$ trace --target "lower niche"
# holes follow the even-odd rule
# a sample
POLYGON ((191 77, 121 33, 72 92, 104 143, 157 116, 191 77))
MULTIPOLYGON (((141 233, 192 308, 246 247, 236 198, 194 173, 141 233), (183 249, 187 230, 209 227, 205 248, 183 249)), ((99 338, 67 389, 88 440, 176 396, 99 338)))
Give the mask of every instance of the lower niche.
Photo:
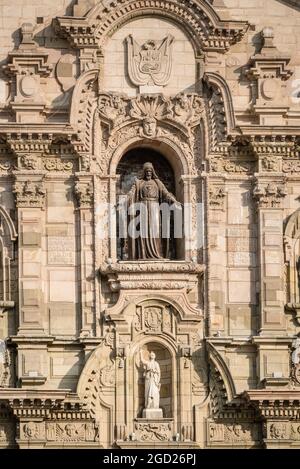
MULTIPOLYGON (((163 411, 163 418, 173 418, 172 401, 172 361, 170 352, 165 347, 155 342, 149 342, 141 348, 142 353, 145 360, 149 360, 150 352, 154 352, 156 356, 156 360, 160 367, 161 377, 160 381, 161 385, 160 390, 160 407, 163 411)), ((139 351, 136 358, 137 376, 137 380, 138 399, 135 400, 135 415, 140 418, 142 417, 145 406, 145 393, 144 370, 140 360, 139 351)))

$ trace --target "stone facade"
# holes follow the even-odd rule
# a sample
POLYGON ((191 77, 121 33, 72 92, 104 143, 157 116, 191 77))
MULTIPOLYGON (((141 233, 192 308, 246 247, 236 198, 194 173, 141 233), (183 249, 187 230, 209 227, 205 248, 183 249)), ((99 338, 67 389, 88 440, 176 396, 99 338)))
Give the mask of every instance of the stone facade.
POLYGON ((0 331, 0 448, 102 447, 137 448, 300 448, 300 129, 300 54, 300 11, 296 1, 282 0, 76 0, 19 0, 12 3, 2 0, 0 7, 0 331), (139 262, 126 259, 126 246, 117 238, 117 216, 114 209, 126 192, 132 174, 138 173, 145 158, 149 158, 184 208, 185 235, 173 243, 172 260, 139 262), (138 356, 153 350, 160 365, 162 419, 143 419, 143 382, 138 356))

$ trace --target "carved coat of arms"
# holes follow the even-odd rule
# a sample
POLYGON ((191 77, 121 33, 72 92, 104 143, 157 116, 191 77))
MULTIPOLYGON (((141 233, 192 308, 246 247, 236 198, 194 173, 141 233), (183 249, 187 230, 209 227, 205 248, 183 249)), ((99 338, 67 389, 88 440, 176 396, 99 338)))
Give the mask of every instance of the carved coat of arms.
POLYGON ((133 39, 132 35, 129 35, 126 40, 127 41, 128 63, 128 71, 130 79, 134 85, 139 86, 151 85, 162 86, 166 86, 170 78, 172 67, 172 44, 174 39, 172 35, 169 35, 161 41, 153 40, 148 40, 141 46, 133 39))

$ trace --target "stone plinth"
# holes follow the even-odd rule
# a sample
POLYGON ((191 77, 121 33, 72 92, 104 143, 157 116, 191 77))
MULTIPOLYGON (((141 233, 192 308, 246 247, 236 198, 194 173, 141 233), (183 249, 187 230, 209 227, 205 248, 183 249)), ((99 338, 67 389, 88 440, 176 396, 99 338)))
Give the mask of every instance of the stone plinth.
POLYGON ((162 419, 163 417, 163 413, 162 409, 144 409, 143 412, 143 418, 148 419, 154 420, 158 419, 162 419))

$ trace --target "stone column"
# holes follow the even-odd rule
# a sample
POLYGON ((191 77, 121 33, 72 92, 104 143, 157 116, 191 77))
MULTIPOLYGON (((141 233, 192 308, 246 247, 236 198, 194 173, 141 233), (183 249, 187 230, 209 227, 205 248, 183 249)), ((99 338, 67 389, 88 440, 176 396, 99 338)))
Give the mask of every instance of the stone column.
POLYGON ((94 190, 93 180, 91 176, 83 173, 77 173, 75 185, 75 195, 77 199, 78 207, 78 217, 79 225, 78 229, 79 257, 78 261, 80 272, 80 294, 81 320, 81 337, 89 337, 94 335, 95 323, 95 293, 93 248, 94 244, 93 230, 94 228, 93 212, 94 190))
POLYGON ((35 335, 45 334, 42 313, 42 308, 44 303, 42 283, 42 241, 44 222, 44 214, 46 192, 43 180, 43 176, 30 174, 30 178, 28 175, 17 175, 13 190, 15 196, 18 213, 19 251, 19 330, 17 334, 30 336, 35 335))
POLYGON ((225 315, 226 267, 227 263, 226 254, 226 215, 225 208, 226 194, 223 179, 210 178, 207 182, 208 186, 208 207, 209 209, 207 227, 208 225, 208 261, 209 293, 209 303, 210 335, 215 335, 225 331, 225 315))
POLYGON ((181 356, 179 364, 180 368, 180 392, 179 399, 181 412, 180 410, 181 422, 180 421, 181 430, 181 437, 183 441, 192 441, 194 438, 194 430, 193 426, 194 420, 193 416, 192 393, 192 365, 191 361, 192 351, 190 346, 181 346, 181 356))
POLYGON ((260 279, 259 298, 260 317, 259 338, 254 339, 258 347, 258 361, 259 367, 258 371, 260 380, 280 380, 288 378, 289 366, 288 344, 282 336, 286 336, 286 322, 284 310, 284 279, 283 270, 284 266, 283 247, 283 209, 282 205, 286 192, 283 178, 273 177, 271 183, 269 178, 259 178, 254 188, 253 195, 257 202, 258 231, 259 247, 259 275, 260 279), (281 341, 277 338, 281 336, 281 341))
POLYGON ((187 261, 203 262, 202 261, 199 256, 200 250, 202 246, 203 223, 202 200, 201 179, 197 176, 184 175, 181 179, 181 182, 183 186, 183 201, 184 205, 183 210, 183 230, 184 242, 181 243, 181 246, 177 246, 178 254, 178 258, 182 259, 183 258, 187 261))
POLYGON ((257 206, 259 233, 260 277, 260 335, 275 335, 279 333, 283 334, 286 331, 284 309, 284 293, 283 270, 284 263, 283 248, 283 217, 282 202, 286 194, 286 190, 282 180, 274 183, 259 180, 254 188, 253 195, 257 202, 257 206))
POLYGON ((45 319, 45 303, 42 272, 43 264, 43 247, 45 219, 45 206, 46 192, 42 175, 35 172, 30 174, 20 173, 16 174, 16 178, 13 189, 18 211, 19 255, 19 325, 17 337, 13 341, 18 344, 18 376, 23 386, 29 386, 43 384, 48 373, 47 356, 47 325, 45 319))

